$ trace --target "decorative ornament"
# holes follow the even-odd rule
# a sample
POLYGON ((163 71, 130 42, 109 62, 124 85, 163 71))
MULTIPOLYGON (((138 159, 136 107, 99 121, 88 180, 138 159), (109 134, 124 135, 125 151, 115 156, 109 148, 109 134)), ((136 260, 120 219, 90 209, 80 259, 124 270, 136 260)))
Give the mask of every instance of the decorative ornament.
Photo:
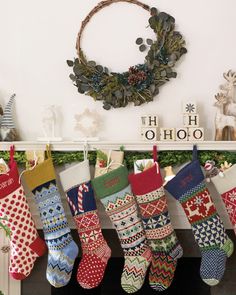
POLYGON ((163 186, 165 186, 167 183, 169 181, 176 176, 173 171, 173 170, 172 166, 166 166, 168 167, 164 167, 165 174, 163 186))
POLYGON ((136 106, 152 101, 154 97, 159 93, 159 87, 164 84, 172 78, 176 78, 177 74, 174 70, 174 66, 183 54, 187 53, 185 46, 185 42, 181 34, 175 30, 175 19, 170 15, 164 12, 160 12, 155 8, 151 8, 147 5, 136 0, 109 0, 100 2, 96 7, 94 7, 82 23, 77 39, 76 46, 78 57, 73 60, 67 60, 68 66, 73 67, 73 72, 70 76, 70 78, 78 89, 79 93, 88 95, 99 101, 103 101, 103 108, 109 111, 112 107, 116 108, 125 107, 131 102, 136 106), (143 52, 149 45, 150 47, 143 64, 139 64, 132 66, 126 71, 122 73, 112 72, 106 67, 100 65, 94 61, 88 61, 85 56, 81 48, 81 43, 83 31, 90 20, 95 14, 105 7, 118 2, 126 2, 137 5, 148 11, 152 15, 149 19, 149 24, 156 36, 156 40, 146 39, 147 47, 143 42, 142 38, 136 39, 136 44, 140 45, 139 49, 143 52))
POLYGON ((1 249, 2 253, 7 254, 10 250, 10 246, 2 246, 1 249))
POLYGON ((102 120, 101 121, 101 117, 96 111, 92 111, 86 108, 83 113, 75 115, 76 124, 74 129, 77 131, 79 131, 83 134, 86 139, 94 140, 98 140, 97 135, 100 129, 102 120))
MULTIPOLYGON (((4 141, 15 141, 19 140, 19 138, 13 119, 12 113, 12 109, 16 94, 13 94, 10 98, 4 110, 3 114, 1 118, 1 128, 0 126, 1 140, 4 141)), ((0 112, 1 114, 1 110, 0 108, 0 112)))
POLYGON ((153 159, 143 159, 141 160, 136 160, 134 163, 134 172, 135 174, 140 173, 147 170, 153 166, 154 164, 154 163, 153 159))
POLYGON ((43 110, 42 117, 42 128, 44 136, 45 137, 40 137, 36 140, 40 141, 44 141, 48 142, 53 141, 60 141, 63 139, 60 137, 56 136, 56 129, 58 129, 59 115, 57 110, 57 106, 53 105, 45 105, 43 110))
POLYGON ((223 161, 225 162, 220 165, 221 168, 219 169, 223 172, 230 168, 232 165, 232 163, 228 163, 227 161, 223 161))
POLYGON ((220 171, 215 165, 215 161, 211 160, 207 160, 204 166, 205 174, 206 172, 205 178, 206 176, 206 181, 209 182, 211 181, 211 178, 219 174, 220 172, 220 171))
POLYGON ((223 74, 223 76, 226 80, 226 83, 221 85, 220 86, 221 91, 215 95, 216 102, 214 104, 217 108, 215 119, 215 141, 226 140, 236 140, 236 99, 235 95, 236 77, 236 72, 229 70, 228 72, 223 74))

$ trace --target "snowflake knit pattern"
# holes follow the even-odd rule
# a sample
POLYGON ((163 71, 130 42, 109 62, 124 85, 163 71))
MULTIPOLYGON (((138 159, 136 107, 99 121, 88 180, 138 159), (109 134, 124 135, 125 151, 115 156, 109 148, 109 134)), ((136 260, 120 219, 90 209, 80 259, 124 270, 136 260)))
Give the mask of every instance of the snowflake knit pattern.
POLYGON ((146 239, 142 222, 138 215, 137 206, 134 196, 131 193, 131 189, 128 182, 128 170, 124 167, 120 167, 102 176, 100 176, 91 181, 97 195, 100 199, 105 208, 107 213, 114 225, 118 234, 122 248, 123 248, 125 260, 121 281, 122 288, 128 293, 133 293, 139 290, 143 285, 146 273, 152 257, 151 252, 146 239))
POLYGON ((146 235, 153 255, 149 276, 149 283, 152 288, 158 291, 163 291, 169 287, 173 279, 177 263, 177 259, 181 257, 183 253, 182 247, 179 243, 176 235, 170 221, 170 218, 167 206, 167 202, 162 183, 163 183, 161 175, 159 171, 158 163, 155 163, 155 165, 147 170, 137 174, 130 174, 129 179, 131 186, 139 207, 146 235))
POLYGON ((63 206, 61 201, 61 197, 56 184, 55 174, 52 159, 50 158, 37 165, 33 170, 29 170, 24 173, 25 180, 29 188, 34 194, 36 203, 40 212, 40 217, 42 222, 45 239, 49 250, 48 257, 48 262, 46 274, 48 282, 56 288, 64 286, 68 283, 71 277, 74 261, 78 254, 78 248, 72 238, 65 214, 63 206))
POLYGON ((80 285, 86 289, 96 288, 101 282, 103 278, 107 263, 111 255, 111 251, 106 242, 103 236, 100 223, 93 190, 91 184, 90 177, 89 164, 88 160, 86 160, 60 173, 60 176, 63 188, 67 195, 67 200, 72 214, 77 227, 82 248, 82 258, 77 273, 77 279, 80 285))
POLYGON ((233 251, 233 244, 225 232, 224 226, 217 212, 205 183, 204 176, 199 161, 196 159, 181 170, 177 174, 173 179, 169 181, 165 187, 181 204, 191 225, 195 239, 199 246, 202 254, 202 257, 200 270, 200 274, 203 281, 212 286, 218 284, 224 274, 227 257, 230 257, 233 251))
POLYGON ((0 217, 8 219, 2 222, 9 227, 11 232, 10 243, 10 260, 9 271, 13 279, 22 280, 29 275, 34 265, 36 258, 43 255, 46 251, 46 244, 38 235, 24 192, 23 188, 19 181, 19 176, 16 162, 14 160, 14 148, 11 146, 9 167, 10 171, 6 174, 0 175, 0 217))
POLYGON ((219 175, 216 176, 211 178, 211 180, 214 184, 222 199, 226 208, 228 215, 234 230, 234 231, 236 235, 236 181, 235 183, 236 175, 236 165, 234 165, 228 169, 224 172, 224 178, 219 175))

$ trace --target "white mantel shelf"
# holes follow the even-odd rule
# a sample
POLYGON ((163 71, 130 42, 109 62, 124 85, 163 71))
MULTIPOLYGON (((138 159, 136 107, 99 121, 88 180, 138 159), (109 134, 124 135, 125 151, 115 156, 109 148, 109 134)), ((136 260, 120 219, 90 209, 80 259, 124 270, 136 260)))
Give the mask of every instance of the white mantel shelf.
MULTIPOLYGON (((124 149, 128 151, 151 151, 155 143, 160 151, 169 150, 192 150, 193 144, 197 144, 199 150, 236 151, 236 141, 213 141, 191 142, 179 142, 175 141, 169 142, 155 142, 133 141, 87 141, 89 151, 90 150, 105 149, 109 149, 118 150, 122 146, 124 146, 124 149)), ((11 144, 14 144, 16 151, 37 150, 41 150, 45 149, 47 142, 28 141, 19 141, 17 142, 0 142, 0 150, 4 151, 9 150, 11 144)), ((50 142, 52 150, 57 151, 80 151, 84 149, 85 142, 81 141, 74 142, 72 141, 63 141, 59 142, 50 142)))

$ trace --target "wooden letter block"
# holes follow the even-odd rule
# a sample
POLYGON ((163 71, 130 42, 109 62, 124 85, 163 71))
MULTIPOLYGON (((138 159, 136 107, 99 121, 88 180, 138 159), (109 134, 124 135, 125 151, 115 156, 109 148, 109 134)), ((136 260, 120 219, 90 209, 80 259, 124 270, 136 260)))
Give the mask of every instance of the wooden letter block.
POLYGON ((204 128, 189 128, 189 141, 203 141, 204 139, 204 128))
POLYGON ((175 128, 160 128, 160 140, 163 141, 175 141, 175 128))
POLYGON ((189 138, 188 132, 188 128, 176 128, 176 141, 188 141, 188 136, 189 138))
POLYGON ((184 127, 198 127, 199 125, 199 115, 197 114, 186 114, 182 117, 184 117, 184 127))
POLYGON ((188 102, 183 102, 182 105, 182 112, 185 114, 193 114, 197 113, 197 106, 195 102, 187 101, 188 102))
POLYGON ((145 116, 141 116, 141 118, 142 126, 149 127, 158 127, 158 116, 156 115, 143 115, 145 116))
POLYGON ((157 128, 147 127, 142 127, 141 130, 141 134, 142 140, 147 141, 157 141, 157 128))

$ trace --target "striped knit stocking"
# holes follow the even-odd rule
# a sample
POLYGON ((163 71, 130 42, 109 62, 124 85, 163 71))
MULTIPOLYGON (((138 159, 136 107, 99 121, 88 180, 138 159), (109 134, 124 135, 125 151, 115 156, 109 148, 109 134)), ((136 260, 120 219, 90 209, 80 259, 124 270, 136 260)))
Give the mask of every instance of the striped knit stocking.
POLYGON ((180 171, 178 173, 173 179, 169 181, 165 187, 181 204, 191 225, 195 239, 199 246, 202 254, 202 258, 200 272, 202 279, 208 284, 212 286, 218 284, 224 274, 226 261, 227 257, 231 256, 233 249, 233 244, 225 232, 224 226, 217 212, 205 183, 204 176, 202 172, 200 164, 197 158, 196 146, 194 149, 194 160, 180 171))
POLYGON ((183 252, 182 248, 179 243, 171 223, 168 211, 166 198, 162 184, 162 178, 160 172, 157 173, 158 165, 157 162, 154 166, 138 174, 129 174, 129 180, 134 194, 135 194, 140 210, 145 231, 153 255, 149 277, 149 283, 152 288, 158 291, 163 291, 169 287, 173 279, 178 257, 179 258, 182 256, 183 252))
POLYGON ((35 197, 36 203, 40 212, 41 221, 42 221, 45 240, 47 244, 49 252, 48 255, 48 263, 46 276, 51 285, 55 287, 61 287, 66 285, 70 280, 75 259, 78 254, 78 248, 72 238, 61 200, 61 197, 56 184, 55 173, 51 157, 42 163, 37 165, 33 170, 27 170, 24 175, 26 182, 29 188, 33 193, 35 197))
POLYGON ((133 293, 139 290, 142 286, 145 278, 146 272, 151 260, 151 252, 146 239, 145 234, 141 220, 138 216, 137 207, 134 196, 131 194, 131 190, 128 181, 128 170, 124 167, 120 167, 102 176, 96 178, 91 182, 98 197, 99 197, 115 227, 121 242, 121 247, 123 248, 125 259, 124 269, 122 274, 121 281, 122 288, 128 293, 133 293))
POLYGON ((102 233, 97 209, 94 196, 93 190, 91 186, 89 164, 88 160, 86 160, 60 173, 60 176, 63 188, 67 195, 67 199, 78 230, 79 235, 83 252, 82 259, 79 265, 77 275, 77 279, 79 283, 83 288, 90 289, 98 286, 103 278, 107 263, 111 255, 111 251, 104 238, 102 233))

